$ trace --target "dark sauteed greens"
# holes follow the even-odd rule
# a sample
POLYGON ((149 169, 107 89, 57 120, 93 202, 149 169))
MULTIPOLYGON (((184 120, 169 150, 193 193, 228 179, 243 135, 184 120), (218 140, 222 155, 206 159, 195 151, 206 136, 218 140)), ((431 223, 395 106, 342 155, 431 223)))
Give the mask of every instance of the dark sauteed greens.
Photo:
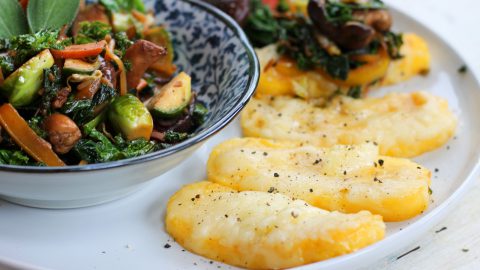
POLYGON ((174 53, 168 30, 161 26, 154 25, 153 15, 146 10, 141 0, 100 0, 98 4, 85 5, 78 0, 65 1, 53 0, 32 0, 28 1, 4 0, 0 14, 0 164, 40 166, 57 166, 100 163, 141 156, 170 146, 186 139, 203 123, 208 110, 196 100, 189 75, 183 72, 176 74, 177 68, 173 63, 174 53), (54 12, 59 5, 65 12, 53 13, 48 17, 38 8, 39 4, 54 12))
MULTIPOLYGON (((391 31, 392 17, 381 0, 310 0, 303 11, 296 9, 293 3, 304 1, 289 0, 248 0, 249 5, 245 5, 242 0, 232 1, 239 7, 246 6, 248 10, 242 12, 248 14, 245 19, 240 20, 250 40, 255 47, 262 47, 272 44, 277 44, 277 51, 283 56, 293 60, 301 70, 308 70, 321 69, 333 79, 345 81, 350 71, 369 63, 369 59, 379 58, 374 56, 383 56, 383 50, 391 60, 403 57, 398 52, 403 43, 402 36, 391 31)), ((206 0, 222 8, 217 2, 223 1, 206 0)), ((229 9, 223 9, 228 13, 233 14, 229 9)), ((354 94, 358 92, 351 90, 354 94)))

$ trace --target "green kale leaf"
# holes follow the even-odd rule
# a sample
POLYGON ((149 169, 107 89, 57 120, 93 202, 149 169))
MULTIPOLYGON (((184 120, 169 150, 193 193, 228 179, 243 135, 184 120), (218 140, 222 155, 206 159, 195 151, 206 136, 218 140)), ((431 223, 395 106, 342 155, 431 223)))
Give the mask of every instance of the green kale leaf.
POLYGON ((403 37, 402 33, 397 34, 393 32, 387 32, 384 37, 385 42, 387 45, 387 49, 389 56, 393 59, 399 59, 403 57, 400 52, 400 50, 403 44, 403 37))
POLYGON ((61 41, 57 41, 59 30, 42 30, 34 34, 26 34, 13 37, 10 41, 9 50, 14 51, 15 53, 14 60, 15 66, 19 66, 25 62, 29 59, 45 49, 62 49, 66 46, 71 45, 71 39, 65 39, 61 41))
POLYGON ((126 51, 129 47, 133 45, 133 41, 129 40, 125 32, 117 32, 119 33, 115 33, 114 37, 116 46, 115 47, 115 54, 121 57, 123 57, 124 56, 126 51))
POLYGON ((33 165, 33 163, 27 155, 21 151, 17 150, 6 150, 2 149, 1 151, 0 149, 0 164, 9 165, 33 165))
POLYGON ((47 136, 47 132, 42 128, 42 124, 44 119, 42 116, 35 116, 28 120, 28 124, 33 131, 40 137, 45 139, 47 136))
POLYGON ((75 146, 73 150, 76 155, 82 160, 84 160, 90 163, 99 163, 113 161, 140 156, 156 151, 161 148, 154 142, 143 139, 144 138, 130 141, 126 141, 120 136, 116 136, 113 142, 108 139, 105 135, 96 129, 92 129, 88 135, 88 138, 80 140, 75 146))
POLYGON ((2 55, 4 56, 0 56, 0 68, 4 77, 6 77, 11 73, 14 71, 14 62, 13 58, 7 55, 2 55))
POLYGON ((107 105, 117 94, 116 90, 112 88, 105 84, 102 84, 97 92, 91 100, 76 100, 71 95, 65 104, 62 109, 62 112, 66 114, 72 118, 76 123, 82 125, 90 121, 94 118, 96 113, 100 110, 107 106, 107 105))
POLYGON ((58 93, 61 88, 61 78, 62 80, 60 68, 55 64, 52 68, 44 70, 44 77, 43 86, 44 92, 41 98, 40 102, 40 106, 41 110, 47 113, 51 113, 51 103, 53 99, 58 93))
POLYGON ((165 134, 165 136, 164 141, 169 144, 173 144, 186 140, 189 136, 189 134, 187 133, 183 133, 171 131, 167 131, 165 134))
POLYGON ((79 32, 75 38, 76 44, 83 44, 90 43, 102 40, 109 34, 110 34, 112 30, 111 26, 104 23, 97 21, 92 22, 81 22, 79 32))
POLYGON ((207 113, 208 115, 208 110, 204 105, 200 103, 196 103, 192 114, 192 118, 195 125, 198 126, 202 125, 205 121, 207 113))

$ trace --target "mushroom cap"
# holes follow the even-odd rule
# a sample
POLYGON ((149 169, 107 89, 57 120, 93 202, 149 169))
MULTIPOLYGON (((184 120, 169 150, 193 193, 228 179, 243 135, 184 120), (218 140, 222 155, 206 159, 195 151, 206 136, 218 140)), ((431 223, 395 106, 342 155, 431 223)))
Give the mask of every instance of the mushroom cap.
POLYGON ((326 7, 326 0, 310 0, 307 8, 309 16, 312 21, 321 33, 325 35, 340 47, 347 50, 357 50, 366 47, 374 38, 377 32, 384 32, 389 30, 392 23, 392 19, 390 13, 385 10, 381 10, 377 9, 373 10, 366 9, 362 10, 355 10, 353 13, 354 20, 341 24, 329 22, 327 18, 326 7))

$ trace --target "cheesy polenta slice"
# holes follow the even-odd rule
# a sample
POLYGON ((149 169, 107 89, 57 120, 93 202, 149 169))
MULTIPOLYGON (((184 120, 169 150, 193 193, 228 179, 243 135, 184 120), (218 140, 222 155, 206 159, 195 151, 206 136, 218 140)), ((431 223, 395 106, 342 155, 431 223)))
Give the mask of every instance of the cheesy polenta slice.
POLYGON ((400 53, 403 57, 397 60, 391 62, 387 72, 381 83, 382 86, 394 85, 408 80, 415 76, 425 74, 429 72, 430 68, 431 57, 428 45, 423 38, 413 33, 403 34, 403 41, 404 43, 401 48, 400 53))
POLYGON ((292 267, 310 263, 353 252, 382 239, 385 233, 385 226, 381 217, 365 211, 355 214, 344 214, 336 212, 329 212, 309 205, 301 200, 296 200, 280 194, 253 191, 241 192, 210 182, 199 182, 185 186, 170 198, 167 206, 166 221, 166 230, 178 243, 188 250, 208 258, 241 267, 259 269, 275 269, 292 267))
POLYGON ((382 155, 402 157, 413 157, 435 149, 444 144, 455 132, 457 121, 446 100, 425 92, 415 92, 413 93, 392 93, 380 98, 355 99, 344 96, 337 96, 324 108, 317 107, 301 99, 286 96, 266 97, 252 99, 242 113, 241 120, 242 129, 245 136, 273 139, 298 141, 319 146, 332 146, 337 144, 352 145, 371 141, 378 144, 382 155))
POLYGON ((431 174, 429 170, 407 159, 387 157, 378 155, 378 147, 372 144, 366 144, 354 146, 336 146, 328 148, 320 148, 309 145, 301 145, 288 142, 277 142, 269 140, 254 138, 245 138, 229 140, 215 147, 210 156, 207 169, 208 179, 216 183, 241 191, 250 190, 281 193, 296 198, 304 200, 310 204, 331 211, 339 211, 347 213, 355 213, 362 210, 367 210, 375 214, 382 215, 385 221, 400 221, 408 219, 420 214, 429 206, 429 187, 431 174))

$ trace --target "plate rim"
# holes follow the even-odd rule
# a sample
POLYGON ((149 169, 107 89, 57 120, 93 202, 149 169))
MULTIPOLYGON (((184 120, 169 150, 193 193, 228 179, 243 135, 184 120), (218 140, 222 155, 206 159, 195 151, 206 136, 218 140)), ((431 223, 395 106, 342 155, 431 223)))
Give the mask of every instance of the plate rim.
MULTIPOLYGON (((475 162, 468 172, 461 185, 442 202, 429 212, 418 217, 419 219, 379 241, 375 243, 360 249, 352 253, 313 263, 295 267, 289 269, 296 270, 317 270, 332 269, 332 267, 340 267, 347 266, 351 263, 362 259, 370 254, 384 254, 379 256, 379 260, 389 255, 391 251, 381 251, 386 246, 391 245, 403 238, 407 239, 406 236, 410 236, 408 240, 403 241, 405 246, 418 240, 418 236, 422 235, 429 229, 442 220, 451 210, 454 205, 460 202, 461 196, 466 193, 469 187, 473 185, 480 172, 480 152, 476 152, 474 157, 475 162), (410 237, 413 235, 418 235, 415 237, 410 237)), ((452 45, 452 44, 436 31, 428 26, 422 21, 409 14, 394 4, 387 3, 389 9, 414 22, 437 39, 441 40, 443 44, 450 52, 455 57, 464 62, 468 70, 472 70, 470 62, 465 59, 452 45)), ((471 71, 471 77, 475 85, 480 89, 480 75, 471 71)))

